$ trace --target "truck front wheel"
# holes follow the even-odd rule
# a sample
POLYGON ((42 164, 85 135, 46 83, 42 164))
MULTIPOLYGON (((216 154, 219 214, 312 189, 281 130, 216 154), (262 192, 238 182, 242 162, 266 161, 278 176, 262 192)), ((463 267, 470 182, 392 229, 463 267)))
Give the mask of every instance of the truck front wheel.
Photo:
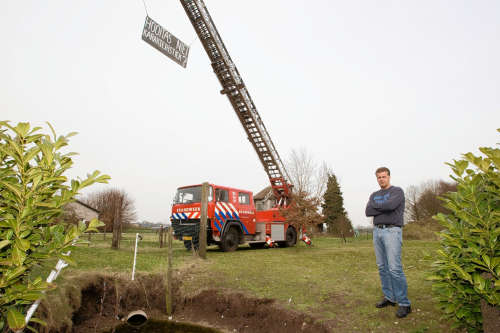
MULTIPOLYGON (((192 249, 193 241, 191 240, 186 240, 184 241, 183 242, 185 247, 188 251, 192 249)), ((199 245, 198 242, 194 242, 195 248, 195 250, 198 250, 199 245)))
POLYGON ((224 235, 221 241, 220 248, 221 246, 222 251, 227 252, 235 251, 238 247, 239 243, 239 233, 238 231, 235 227, 231 227, 224 235))
POLYGON ((294 227, 291 226, 287 228, 286 235, 286 240, 282 242, 279 242, 279 245, 282 246, 287 247, 291 247, 295 245, 297 241, 297 233, 294 227))

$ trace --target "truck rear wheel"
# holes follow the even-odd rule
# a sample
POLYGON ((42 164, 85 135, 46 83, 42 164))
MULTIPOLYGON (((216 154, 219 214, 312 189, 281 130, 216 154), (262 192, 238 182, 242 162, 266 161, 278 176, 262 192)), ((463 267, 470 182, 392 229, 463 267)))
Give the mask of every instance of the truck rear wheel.
POLYGON ((297 233, 295 229, 295 228, 290 226, 287 230, 285 235, 286 239, 285 241, 279 243, 280 246, 289 247, 295 246, 295 245, 297 241, 297 233))
POLYGON ((221 241, 220 245, 221 249, 225 252, 229 252, 234 251, 238 248, 239 244, 239 239, 240 239, 238 230, 234 227, 231 227, 224 235, 221 241))

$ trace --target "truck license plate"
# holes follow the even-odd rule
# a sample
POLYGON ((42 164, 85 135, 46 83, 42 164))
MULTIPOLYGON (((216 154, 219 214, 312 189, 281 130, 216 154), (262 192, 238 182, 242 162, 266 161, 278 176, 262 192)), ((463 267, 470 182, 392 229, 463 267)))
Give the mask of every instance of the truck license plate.
POLYGON ((192 236, 183 236, 183 240, 192 240, 192 236))

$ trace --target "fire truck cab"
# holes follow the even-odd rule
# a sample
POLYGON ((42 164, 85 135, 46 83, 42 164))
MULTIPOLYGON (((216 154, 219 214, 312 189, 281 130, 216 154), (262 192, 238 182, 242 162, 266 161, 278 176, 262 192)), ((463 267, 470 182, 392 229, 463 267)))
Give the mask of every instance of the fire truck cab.
MULTIPOLYGON (((283 247, 294 246, 297 240, 297 232, 294 227, 286 223, 278 208, 273 208, 269 210, 256 211, 253 195, 251 191, 244 190, 211 184, 209 184, 209 189, 207 211, 207 245, 216 244, 224 251, 235 251, 240 244, 248 243, 253 248, 264 247, 269 240, 283 247)), ((175 238, 184 241, 185 248, 190 249, 192 245, 198 248, 201 211, 201 184, 179 187, 173 201, 171 220, 175 238)))

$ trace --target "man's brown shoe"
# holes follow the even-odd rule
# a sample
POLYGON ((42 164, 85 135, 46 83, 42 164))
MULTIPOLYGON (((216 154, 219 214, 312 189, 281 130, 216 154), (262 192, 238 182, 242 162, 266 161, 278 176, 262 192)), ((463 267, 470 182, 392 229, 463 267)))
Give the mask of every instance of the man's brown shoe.
POLYGON ((390 305, 390 306, 394 306, 397 304, 393 302, 388 300, 385 297, 383 300, 377 303, 376 302, 376 307, 378 308, 382 308, 386 307, 390 305))

